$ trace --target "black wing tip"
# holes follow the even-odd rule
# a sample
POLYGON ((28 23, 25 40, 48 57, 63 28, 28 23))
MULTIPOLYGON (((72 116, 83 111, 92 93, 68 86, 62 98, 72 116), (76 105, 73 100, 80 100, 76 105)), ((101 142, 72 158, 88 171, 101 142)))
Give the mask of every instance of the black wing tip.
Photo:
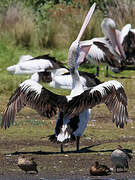
POLYGON ((10 126, 4 125, 2 123, 1 128, 2 130, 4 127, 5 130, 11 126, 9 125, 10 126))
MULTIPOLYGON (((116 127, 119 128, 124 129, 125 125, 127 125, 127 119, 125 122, 121 123, 116 123, 116 127)), ((113 122, 114 124, 114 121, 113 122)))
POLYGON ((13 120, 12 122, 8 121, 10 119, 6 119, 8 118, 3 115, 1 125, 1 129, 4 128, 5 130, 11 126, 12 123, 13 125, 13 120))

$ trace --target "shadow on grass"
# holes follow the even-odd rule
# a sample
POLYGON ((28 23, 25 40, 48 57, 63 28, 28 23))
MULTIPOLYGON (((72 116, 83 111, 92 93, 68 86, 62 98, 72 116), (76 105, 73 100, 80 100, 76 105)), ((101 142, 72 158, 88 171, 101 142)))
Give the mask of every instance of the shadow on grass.
POLYGON ((118 79, 134 79, 131 77, 123 77, 125 76, 118 77, 110 75, 107 77, 111 78, 109 77, 113 78, 118 79))
MULTIPOLYGON (((90 148, 101 145, 103 143, 98 143, 96 144, 82 148, 78 151, 70 151, 58 152, 54 152, 46 151, 48 152, 43 151, 39 151, 25 152, 17 151, 12 153, 4 154, 6 155, 10 155, 8 154, 13 155, 28 154, 45 155, 47 155, 54 154, 52 155, 56 154, 54 155, 61 154, 73 154, 88 153, 95 153, 106 152, 110 152, 114 151, 114 149, 102 150, 96 150, 98 151, 94 150, 91 150, 90 148)), ((130 149, 123 149, 130 153, 132 153, 132 150, 130 149)))

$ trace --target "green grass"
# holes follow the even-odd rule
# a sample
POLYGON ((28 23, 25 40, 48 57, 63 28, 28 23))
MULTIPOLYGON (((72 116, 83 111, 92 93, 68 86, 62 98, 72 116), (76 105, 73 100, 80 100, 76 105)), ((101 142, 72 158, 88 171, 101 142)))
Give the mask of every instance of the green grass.
MULTIPOLYGON (((0 36, 0 85, 1 83, 0 90, 0 110, 2 115, 7 103, 10 96, 18 86, 21 82, 29 78, 29 76, 23 75, 13 75, 9 74, 6 70, 7 67, 18 62, 19 57, 22 55, 29 54, 33 56, 36 56, 49 53, 53 56, 65 63, 66 66, 68 66, 67 59, 67 55, 68 49, 63 50, 49 49, 46 50, 42 49, 26 49, 20 46, 16 46, 12 41, 12 37, 0 36)), ((35 136, 39 138, 42 136, 46 136, 54 132, 55 122, 56 117, 55 116, 53 126, 50 121, 42 118, 34 111, 30 109, 24 108, 24 110, 19 113, 16 118, 14 126, 5 131, 6 130, 1 129, 2 136, 0 137, 4 138, 5 137, 11 139, 18 138, 16 139, 22 138, 21 133, 24 139, 29 138, 30 133, 30 138, 35 136), (29 118, 26 117, 29 116, 29 118)), ((92 137, 90 138, 99 140, 108 139, 117 139, 118 135, 121 137, 128 133, 129 127, 125 130, 121 130, 114 128, 114 124, 111 121, 111 115, 106 108, 107 107, 100 106, 101 109, 95 107, 92 114, 92 118, 97 118, 99 115, 104 117, 104 113, 103 115, 102 112, 107 111, 107 115, 110 119, 110 123, 107 124, 97 123, 96 127, 91 127, 87 129, 85 133, 87 137, 92 137), (104 124, 107 127, 104 130, 104 124), (95 111, 98 114, 94 114, 95 111), (102 126, 102 128, 99 127, 102 126)), ((99 79, 102 81, 107 81, 111 79, 116 79, 122 83, 128 96, 129 108, 129 113, 130 117, 134 117, 135 114, 133 109, 134 105, 134 101, 133 98, 135 94, 134 92, 134 88, 132 88, 133 84, 134 84, 134 80, 125 79, 122 77, 132 77, 135 75, 134 71, 124 71, 118 74, 113 73, 109 70, 110 77, 108 78, 105 77, 105 66, 100 66, 100 74, 99 79)), ((43 84, 43 86, 57 94, 66 95, 70 94, 70 90, 61 90, 50 88, 48 84, 41 83, 43 84)), ((96 68, 89 65, 82 65, 79 69, 84 71, 96 73, 96 68)), ((134 129, 130 130, 129 135, 134 134, 134 129)))
MULTIPOLYGON (((14 41, 10 35, 4 35, 6 34, 2 35, 4 36, 0 35, 0 85, 1 83, 0 90, 0 94, 13 94, 11 93, 15 90, 19 83, 20 83, 26 79, 27 79, 31 76, 21 75, 12 75, 7 73, 6 68, 9 66, 17 63, 19 59, 20 56, 23 55, 29 54, 33 56, 33 57, 44 54, 52 54, 50 55, 57 57, 55 58, 61 61, 68 67, 67 57, 68 51, 68 49, 61 50, 59 49, 42 49, 36 48, 26 49, 20 46, 16 46, 14 42, 14 41)), ((118 74, 116 74, 109 70, 109 75, 117 78, 122 77, 130 77, 134 75, 134 71, 124 71, 118 74)), ((78 69, 82 70, 96 74, 96 68, 89 65, 83 65, 78 69)), ((100 75, 99 79, 102 81, 106 81, 107 80, 111 78, 105 78, 105 66, 100 66, 100 75)))
MULTIPOLYGON (((113 149, 117 146, 118 142, 126 148, 134 149, 135 143, 133 142, 134 136, 134 130, 135 124, 134 122, 132 126, 130 123, 123 129, 116 128, 115 124, 112 123, 110 118, 110 122, 103 122, 99 120, 98 119, 98 114, 97 117, 97 122, 95 122, 93 127, 93 122, 89 121, 88 125, 81 139, 82 142, 86 142, 84 141, 86 140, 90 142, 93 142, 93 144, 97 142, 101 143, 101 144, 90 149, 96 152, 97 151, 102 150, 113 149), (125 140, 129 138, 128 142, 125 140)), ((40 146, 40 141, 44 141, 44 142, 48 141, 48 136, 54 133, 55 123, 55 118, 53 122, 49 121, 51 120, 31 119, 22 119, 16 118, 15 124, 10 127, 9 129, 5 130, 6 129, 1 129, 1 135, 0 139, 3 141, 14 142, 18 142, 19 145, 19 141, 21 146, 21 141, 26 141, 30 143, 32 141, 39 142, 36 149, 36 145, 25 147, 28 152, 30 148, 32 150, 40 149, 42 146, 42 142, 40 146)), ((47 145, 46 147, 46 151, 50 149, 50 150, 55 151, 59 150, 59 145, 50 147, 50 144, 49 146, 47 145)), ((67 150, 74 150, 75 148, 75 143, 74 145, 67 147, 64 148, 67 150)), ((83 148, 85 146, 80 145, 80 148, 83 148)))

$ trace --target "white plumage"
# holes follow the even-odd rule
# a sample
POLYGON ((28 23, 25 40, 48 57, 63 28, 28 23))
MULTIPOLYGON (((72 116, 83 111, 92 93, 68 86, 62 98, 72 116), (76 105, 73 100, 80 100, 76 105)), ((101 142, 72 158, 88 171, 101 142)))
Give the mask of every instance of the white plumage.
POLYGON ((7 68, 7 71, 14 74, 32 74, 38 72, 44 72, 45 70, 49 70, 61 68, 65 68, 63 64, 55 59, 56 58, 49 56, 51 55, 45 54, 47 55, 38 56, 33 58, 32 56, 28 55, 21 56, 19 61, 18 64, 11 66, 7 68))
POLYGON ((25 62, 28 61, 28 60, 34 58, 30 55, 23 55, 21 56, 20 57, 18 63, 14 65, 7 67, 7 71, 10 73, 15 74, 17 74, 17 72, 20 72, 20 64, 25 62))
POLYGON ((131 28, 131 24, 126 24, 122 29, 120 32, 119 39, 120 37, 120 43, 122 44, 126 35, 128 35, 129 32, 131 28))
MULTIPOLYGON (((63 89, 72 89, 72 86, 73 82, 71 74, 67 72, 68 73, 64 73, 60 75, 61 74, 57 75, 54 75, 51 82, 49 83, 50 87, 63 89)), ((100 80, 96 78, 94 74, 86 73, 88 72, 79 71, 80 80, 82 85, 85 91, 87 88, 95 86, 101 83, 101 81, 100 80)))
MULTIPOLYGON (((22 70, 25 75, 26 73, 26 72, 30 74, 33 73, 38 72, 42 72, 46 69, 51 68, 53 68, 52 64, 49 60, 39 59, 37 60, 33 60, 32 62, 30 61, 24 62, 20 64, 20 70, 22 70)), ((19 72, 18 73, 19 75, 19 72)))
POLYGON ((135 30, 131 28, 131 24, 126 24, 119 33, 119 36, 120 42, 123 48, 125 54, 125 58, 126 57, 122 63, 121 67, 119 68, 112 68, 112 71, 117 73, 124 70, 128 70, 133 69, 134 71, 135 57, 135 30), (133 67, 131 66, 128 67, 128 65, 133 65, 133 67))
POLYGON ((29 80, 27 80, 25 81, 19 85, 20 88, 27 93, 31 91, 34 91, 36 95, 40 95, 42 87, 43 86, 38 83, 34 83, 36 82, 29 80))

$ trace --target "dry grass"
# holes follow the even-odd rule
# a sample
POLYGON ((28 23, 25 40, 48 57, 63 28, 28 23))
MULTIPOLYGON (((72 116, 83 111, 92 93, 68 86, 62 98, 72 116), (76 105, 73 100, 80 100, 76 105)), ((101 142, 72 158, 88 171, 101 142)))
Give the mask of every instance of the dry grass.
POLYGON ((115 6, 108 6, 108 16, 114 19, 119 29, 121 29, 125 24, 129 24, 130 23, 134 28, 135 26, 135 20, 134 22, 135 16, 135 1, 131 0, 123 1, 125 0, 118 1, 120 0, 114 0, 114 2, 115 6))
MULTIPOLYGON (((25 47, 29 47, 36 43, 36 45, 39 45, 40 47, 63 48, 68 48, 70 45, 76 38, 81 27, 85 17, 89 9, 88 2, 87 5, 85 0, 83 3, 78 1, 78 2, 71 5, 59 4, 58 4, 54 6, 47 12, 49 17, 48 19, 42 19, 42 21, 38 20, 37 22, 37 17, 29 7, 25 8, 22 4, 18 3, 14 5, 8 7, 7 12, 1 14, 0 19, 0 32, 9 33, 10 33, 18 46, 20 44, 25 47)), ((102 12, 96 11, 90 23, 87 28, 85 33, 83 37, 83 39, 90 39, 95 36, 101 36, 100 24, 102 20, 103 16, 102 12)))
MULTIPOLYGON (((75 4, 66 6, 63 4, 59 4, 55 7, 56 9, 54 12, 54 8, 50 9, 50 19, 51 21, 48 27, 49 35, 49 41, 51 37, 51 41, 48 42, 54 43, 54 45, 60 48, 69 47, 71 43, 75 40, 81 27, 87 13, 90 7, 88 6, 86 7, 83 5, 79 7, 74 5, 75 4)), ((100 27, 101 22, 103 18, 103 14, 99 11, 97 10, 94 14, 82 38, 83 39, 90 39, 94 37, 95 36, 101 36, 102 34, 100 27), (98 21, 97 19, 98 17, 98 21)))
POLYGON ((8 9, 6 13, 1 15, 0 25, 1 29, 0 31, 5 32, 11 33, 13 36, 17 45, 20 44, 23 46, 28 47, 34 44, 34 43, 36 39, 36 34, 35 29, 36 31, 36 26, 34 20, 34 16, 31 10, 29 9, 24 8, 22 4, 18 3, 14 5, 8 7, 8 9))
MULTIPOLYGON (((67 5, 62 3, 54 5, 52 8, 48 8, 47 10, 43 8, 42 10, 44 14, 44 18, 40 19, 35 12, 30 9, 30 7, 24 7, 22 4, 18 3, 14 5, 8 7, 7 12, 0 14, 0 33, 4 32, 12 34, 14 40, 17 45, 21 45, 25 47, 30 47, 36 44, 36 47, 57 48, 69 48, 70 44, 75 40, 81 27, 85 17, 90 7, 87 0, 83 1, 77 0, 72 3, 74 4, 67 5), (47 18, 46 16, 47 13, 47 18)), ((114 19, 117 25, 118 29, 121 29, 125 24, 130 23, 134 28, 135 24, 134 20, 135 14, 135 2, 132 0, 114 0, 112 4, 108 2, 107 8, 108 12, 106 15, 114 19)), ((92 18, 82 38, 83 39, 90 39, 96 37, 102 36, 102 33, 100 25, 104 17, 104 11, 96 9, 92 18)))

